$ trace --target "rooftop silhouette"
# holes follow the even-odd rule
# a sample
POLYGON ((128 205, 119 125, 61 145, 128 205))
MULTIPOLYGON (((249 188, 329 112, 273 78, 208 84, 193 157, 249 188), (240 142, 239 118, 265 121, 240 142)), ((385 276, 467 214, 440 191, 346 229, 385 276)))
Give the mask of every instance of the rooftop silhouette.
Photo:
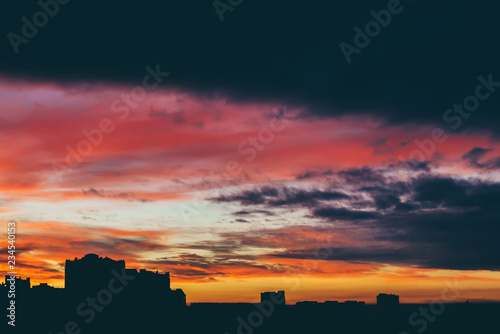
POLYGON ((319 332, 344 333, 421 333, 466 333, 490 331, 496 327, 496 318, 500 311, 500 303, 485 304, 469 303, 443 304, 436 302, 426 305, 400 304, 398 295, 383 293, 377 295, 377 305, 368 305, 363 301, 301 301, 293 305, 286 305, 285 290, 261 292, 259 303, 194 303, 186 306, 186 296, 182 289, 170 289, 170 274, 128 268, 123 260, 116 260, 91 253, 65 262, 65 288, 55 288, 44 283, 32 287, 30 278, 7 276, 0 286, 0 292, 6 302, 10 285, 14 281, 16 297, 16 329, 21 333, 105 333, 114 332, 131 333, 152 331, 162 333, 274 333, 283 332, 290 333, 319 332))

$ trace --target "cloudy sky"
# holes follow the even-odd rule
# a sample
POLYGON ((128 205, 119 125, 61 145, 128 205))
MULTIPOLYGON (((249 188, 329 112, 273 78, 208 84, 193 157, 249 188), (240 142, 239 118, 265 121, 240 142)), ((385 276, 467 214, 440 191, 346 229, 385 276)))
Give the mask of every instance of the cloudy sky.
MULTIPOLYGON (((422 302, 437 299, 449 284, 461 284, 460 300, 500 300, 500 223, 500 115, 500 48, 491 42, 499 28, 498 5, 487 1, 431 4, 422 1, 400 2, 400 12, 348 63, 339 45, 342 41, 355 46, 355 29, 374 19, 370 12, 387 9, 387 1, 312 1, 308 3, 245 0, 220 17, 210 1, 161 6, 146 0, 141 8, 116 3, 105 6, 95 1, 68 3, 16 53, 7 37, 1 44, 0 67, 0 220, 4 226, 10 219, 18 222, 17 256, 18 272, 37 283, 44 282, 63 287, 64 261, 91 252, 127 261, 127 266, 171 272, 172 286, 183 288, 189 301, 257 301, 260 291, 285 289, 288 301, 361 299, 372 303, 379 292, 399 293, 403 302, 422 302)), ((2 33, 22 34, 23 16, 30 18, 41 8, 34 1, 16 6, 2 20, 2 33)), ((6 253, 0 255, 0 269, 6 271, 6 253)))

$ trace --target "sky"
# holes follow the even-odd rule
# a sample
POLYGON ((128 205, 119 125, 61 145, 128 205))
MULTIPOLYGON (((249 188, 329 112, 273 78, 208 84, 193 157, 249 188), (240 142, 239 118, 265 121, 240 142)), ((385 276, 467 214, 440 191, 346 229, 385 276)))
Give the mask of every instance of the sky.
MULTIPOLYGON (((43 282, 64 287, 64 261, 92 253, 126 261, 127 267, 170 272, 173 287, 185 290, 188 302, 256 302, 263 290, 285 290, 288 303, 305 300, 363 300, 373 304, 378 293, 399 293, 402 303, 437 301, 454 286, 457 301, 472 300, 500 301, 499 229, 500 167, 500 87, 499 48, 488 41, 498 29, 498 5, 479 0, 472 8, 455 3, 430 4, 402 2, 401 12, 348 63, 339 43, 354 43, 355 28, 373 19, 371 12, 388 8, 387 1, 314 1, 305 4, 244 1, 220 18, 210 2, 189 5, 180 3, 159 7, 147 1, 142 9, 94 3, 69 2, 16 54, 5 38, 0 60, 0 223, 4 226, 13 219, 18 223, 16 263, 18 272, 36 284, 43 282)), ((21 17, 39 10, 35 2, 26 6, 14 5, 7 19, 2 21, 2 31, 21 31, 21 17)), ((0 272, 6 272, 7 252, 0 253, 0 272)))

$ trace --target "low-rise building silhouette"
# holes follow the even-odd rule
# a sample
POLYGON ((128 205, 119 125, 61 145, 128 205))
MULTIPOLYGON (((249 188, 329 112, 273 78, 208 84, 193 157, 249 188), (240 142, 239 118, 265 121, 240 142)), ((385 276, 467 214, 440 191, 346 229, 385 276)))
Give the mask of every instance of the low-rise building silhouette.
POLYGON ((48 285, 48 283, 39 283, 41 284, 32 287, 33 291, 34 290, 49 291, 56 288, 53 287, 48 285))
POLYGON ((318 301, 299 301, 301 302, 296 302, 296 305, 299 306, 303 306, 318 305, 318 301))
POLYGON ((5 284, 9 290, 11 283, 12 282, 13 282, 15 287, 15 291, 18 293, 22 293, 28 291, 31 287, 31 282, 29 277, 25 279, 22 279, 22 277, 13 276, 9 275, 5 275, 5 284))

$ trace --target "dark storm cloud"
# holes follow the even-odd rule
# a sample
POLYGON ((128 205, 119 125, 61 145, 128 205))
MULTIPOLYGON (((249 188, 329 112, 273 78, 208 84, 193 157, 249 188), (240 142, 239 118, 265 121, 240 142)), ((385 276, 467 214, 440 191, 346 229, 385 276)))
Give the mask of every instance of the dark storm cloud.
MULTIPOLYGON (((500 244, 495 241, 500 233, 500 206, 498 202, 500 195, 500 184, 481 181, 469 181, 437 176, 426 176, 414 180, 411 185, 413 197, 409 202, 396 204, 393 212, 380 215, 369 223, 357 222, 356 226, 372 229, 375 239, 384 244, 389 241, 395 248, 372 248, 351 250, 343 255, 344 257, 353 256, 360 260, 387 262, 395 264, 409 264, 414 263, 425 268, 485 270, 500 270, 500 265, 497 259, 500 254, 500 244), (438 210, 419 210, 420 205, 440 209, 438 210)), ((383 207, 392 206, 399 201, 395 196, 382 203, 383 207)), ((376 203, 378 197, 374 195, 376 203)))
POLYGON ((211 200, 218 202, 239 202, 245 205, 259 204, 263 204, 269 201, 269 198, 278 197, 278 191, 276 188, 268 187, 263 187, 259 189, 243 191, 232 195, 224 196, 220 196, 211 200))
POLYGON ((380 183, 384 183, 385 180, 382 174, 369 167, 364 167, 362 168, 353 168, 345 171, 341 171, 337 173, 340 177, 344 178, 347 183, 352 184, 363 184, 380 183))
POLYGON ((267 210, 253 210, 249 211, 245 210, 241 210, 241 211, 234 212, 233 215, 240 216, 246 216, 256 214, 262 214, 268 216, 272 216, 274 215, 271 211, 267 210))
POLYGON ((496 183, 476 182, 460 180, 456 180, 451 178, 435 177, 425 177, 415 181, 414 186, 415 195, 414 200, 423 204, 429 204, 433 207, 442 206, 448 208, 478 208, 486 211, 489 209, 499 206, 498 201, 500 197, 500 184, 496 183))
POLYGON ((419 205, 415 203, 410 203, 406 202, 404 203, 398 203, 395 207, 395 211, 398 212, 407 212, 416 210, 420 207, 419 205))
MULTIPOLYGON (((229 96, 232 102, 264 100, 307 106, 310 111, 301 117, 318 118, 369 112, 390 124, 431 123, 446 127, 442 119, 444 111, 474 92, 479 74, 487 77, 491 72, 495 81, 500 80, 500 46, 493 42, 500 27, 499 3, 487 0, 480 0, 473 3, 452 1, 426 2, 402 2, 403 12, 392 17, 392 21, 348 64, 338 45, 342 42, 353 44, 355 26, 362 28, 373 19, 369 13, 387 8, 387 0, 295 1, 282 0, 272 1, 257 0, 245 1, 232 12, 226 12, 224 22, 220 21, 210 1, 179 1, 161 2, 146 0, 138 4, 114 0, 105 2, 91 0, 70 3, 61 7, 59 13, 15 54, 7 38, 0 44, 0 71, 5 75, 64 81, 93 80, 140 84, 147 65, 161 64, 161 69, 172 73, 163 84, 190 90, 207 97, 222 94, 229 96)), ((488 130, 497 133, 500 128, 500 98, 497 91, 486 101, 481 103, 480 109, 465 120, 459 130, 474 129, 488 130)), ((11 2, 2 12, 0 22, 4 36, 11 31, 20 35, 23 15, 30 18, 40 7, 34 2, 11 2)))
MULTIPOLYGON (((389 183, 358 188, 359 192, 371 197, 373 201, 367 201, 365 197, 354 195, 344 201, 345 207, 340 208, 337 203, 319 202, 303 202, 295 203, 295 208, 303 207, 311 210, 311 217, 322 220, 320 225, 311 224, 306 227, 291 226, 287 229, 254 231, 254 235, 243 235, 236 233, 225 233, 220 235, 225 241, 220 244, 231 244, 240 247, 274 248, 281 249, 267 255, 279 258, 314 258, 314 249, 309 247, 318 242, 313 236, 325 236, 331 234, 338 242, 319 246, 332 248, 328 259, 359 263, 384 263, 394 265, 408 265, 424 268, 462 270, 491 270, 500 271, 500 244, 497 239, 500 234, 500 184, 488 181, 459 179, 426 173, 404 183, 405 190, 401 192, 392 192, 390 185, 396 183, 387 177, 389 183), (296 230, 313 230, 305 234, 296 233, 296 230), (308 238, 311 240, 297 239, 293 238, 308 238), (349 241, 344 245, 343 240, 349 241)), ((372 180, 370 171, 348 173, 358 175, 368 175, 368 179, 372 180)), ((261 203, 268 205, 267 200, 261 203)))
POLYGON ((310 191, 304 190, 300 190, 289 188, 283 188, 284 196, 285 197, 274 200, 269 201, 268 204, 272 206, 292 205, 296 204, 313 203, 317 200, 331 201, 334 200, 349 199, 349 196, 339 192, 333 191, 328 191, 314 190, 310 191))
MULTIPOLYGON (((329 248, 329 254, 328 260, 337 260, 358 263, 382 263, 394 265, 407 265, 435 269, 468 270, 500 270, 498 259, 500 255, 500 245, 497 241, 500 234, 500 209, 492 208, 486 212, 479 210, 469 210, 465 212, 408 212, 404 214, 397 213, 381 216, 369 222, 358 221, 352 223, 354 228, 348 230, 344 224, 343 229, 332 230, 331 233, 343 233, 342 236, 350 238, 361 235, 363 241, 372 241, 367 243, 361 242, 351 245, 341 246, 333 244, 329 248)), ((276 257, 293 258, 314 258, 314 249, 292 249, 269 254, 276 257)), ((321 245, 323 249, 329 246, 321 245)))
POLYGON ((321 208, 314 210, 314 216, 322 218, 326 218, 333 221, 336 220, 348 220, 346 221, 371 219, 375 218, 379 215, 375 212, 359 211, 355 211, 343 208, 321 208))
POLYGON ((377 240, 385 242, 392 242, 408 252, 408 259, 413 260, 419 265, 427 268, 485 270, 500 270, 498 259, 500 252, 500 246, 496 240, 500 232, 500 209, 492 207, 487 210, 468 209, 464 211, 458 210, 443 212, 415 212, 411 214, 393 215, 382 219, 377 223, 379 230, 377 240))
POLYGON ((401 203, 401 201, 399 197, 393 194, 388 193, 390 194, 378 194, 373 196, 374 201, 377 209, 382 210, 388 209, 394 207, 399 204, 401 203))
POLYGON ((394 164, 389 166, 389 167, 394 168, 401 168, 416 171, 430 171, 432 162, 430 161, 421 161, 413 160, 411 161, 399 161, 398 164, 394 164))
POLYGON ((457 182, 450 178, 423 178, 415 181, 414 188, 415 194, 414 199, 419 202, 431 203, 435 206, 438 206, 452 197, 462 196, 465 195, 465 184, 457 182))
MULTIPOLYGON (((264 204, 270 207, 275 207, 291 205, 309 205, 317 203, 317 201, 328 201, 348 199, 351 197, 343 193, 335 191, 309 190, 305 190, 285 187, 280 189, 276 188, 264 187, 263 188, 254 190, 244 191, 240 193, 213 198, 212 201, 219 202, 238 202, 243 205, 257 205, 264 204)), ((241 211, 237 214, 242 215, 241 211)))
POLYGON ((232 214, 236 215, 249 215, 253 212, 242 210, 240 211, 238 211, 232 214))
POLYGON ((244 205, 258 204, 262 204, 266 201, 265 200, 263 193, 257 190, 253 191, 245 191, 239 194, 232 195, 228 196, 221 196, 213 199, 214 201, 219 202, 239 202, 244 205))
POLYGON ((464 155, 462 158, 469 163, 469 165, 476 168, 485 169, 500 169, 500 157, 494 157, 482 162, 478 161, 483 159, 486 154, 492 151, 492 149, 486 149, 476 146, 464 155))
POLYGON ((486 149, 476 146, 475 147, 465 154, 464 155, 462 159, 470 161, 472 165, 473 164, 477 165, 478 164, 478 160, 482 158, 485 154, 493 150, 491 149, 486 149))

